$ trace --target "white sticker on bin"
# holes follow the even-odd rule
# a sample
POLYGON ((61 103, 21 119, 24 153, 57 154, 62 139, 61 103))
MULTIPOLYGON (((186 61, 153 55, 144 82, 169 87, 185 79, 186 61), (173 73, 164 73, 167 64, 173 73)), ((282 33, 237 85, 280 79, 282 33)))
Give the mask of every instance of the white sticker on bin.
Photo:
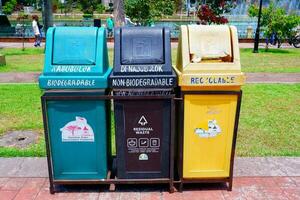
POLYGON ((87 121, 84 117, 80 117, 76 116, 74 121, 71 121, 69 122, 62 128, 60 130, 62 134, 62 142, 94 142, 94 133, 92 128, 91 127, 87 122, 87 121))
POLYGON ((217 135, 221 133, 221 129, 219 125, 218 125, 216 120, 208 120, 208 130, 206 130, 203 128, 196 128, 195 130, 195 134, 196 134, 200 137, 205 138, 216 137, 217 135))

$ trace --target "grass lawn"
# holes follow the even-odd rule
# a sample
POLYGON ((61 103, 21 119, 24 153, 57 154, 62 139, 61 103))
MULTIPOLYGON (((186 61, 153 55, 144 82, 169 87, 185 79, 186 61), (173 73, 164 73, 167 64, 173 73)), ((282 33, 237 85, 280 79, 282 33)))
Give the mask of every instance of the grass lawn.
MULTIPOLYGON (((249 84, 243 87, 244 91, 237 145, 237 156, 300 156, 300 136, 299 132, 300 128, 300 84, 249 84)), ((0 87, 1 100, 0 98, 0 135, 10 130, 23 130, 27 129, 36 130, 41 133, 43 132, 42 127, 42 118, 40 102, 40 98, 41 92, 37 85, 33 84, 17 84, 13 85, 3 84, 0 87)), ((0 156, 45 156, 45 150, 42 133, 39 143, 28 148, 22 150, 14 148, 0 148, 0 156)))
POLYGON ((243 72, 285 72, 287 73, 300 72, 300 49, 294 49, 270 49, 266 52, 265 50, 260 50, 260 52, 256 54, 252 53, 252 49, 240 49, 240 50, 242 69, 243 72))
POLYGON ((0 92, 1 96, 0 101, 0 137, 5 132, 9 130, 37 130, 41 136, 38 144, 30 146, 29 148, 21 150, 16 148, 0 148, 0 156, 45 156, 45 147, 43 139, 44 139, 43 134, 42 125, 40 98, 41 92, 38 88, 36 84, 18 84, 16 85, 0 85, 0 92))
MULTIPOLYGON (((241 49, 241 56, 242 72, 285 72, 289 73, 298 72, 300 73, 300 49, 271 49, 266 53, 263 49, 257 54, 253 54, 251 49, 241 49)), ((4 49, 0 49, 0 53, 5 54, 7 61, 7 65, 3 67, 0 67, 0 72, 38 72, 42 71, 44 59, 43 48, 26 48, 24 52, 20 49, 12 48, 6 48, 4 49)), ((172 56, 173 66, 176 62, 177 49, 172 48, 172 56)), ((109 49, 110 66, 112 65, 113 55, 113 50, 109 49)))

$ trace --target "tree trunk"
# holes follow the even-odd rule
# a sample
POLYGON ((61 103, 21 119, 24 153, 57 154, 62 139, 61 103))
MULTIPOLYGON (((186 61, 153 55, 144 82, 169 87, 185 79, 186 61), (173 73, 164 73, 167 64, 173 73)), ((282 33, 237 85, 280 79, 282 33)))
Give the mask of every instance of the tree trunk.
POLYGON ((52 5, 52 1, 50 0, 43 0, 43 13, 42 11, 43 16, 44 28, 45 33, 47 32, 48 28, 53 26, 53 20, 52 5))
POLYGON ((116 27, 123 26, 125 23, 124 5, 124 1, 122 0, 114 0, 114 17, 115 25, 116 27))
POLYGON ((182 8, 183 4, 182 0, 175 0, 175 8, 176 12, 175 10, 176 13, 181 13, 181 11, 183 7, 182 8))

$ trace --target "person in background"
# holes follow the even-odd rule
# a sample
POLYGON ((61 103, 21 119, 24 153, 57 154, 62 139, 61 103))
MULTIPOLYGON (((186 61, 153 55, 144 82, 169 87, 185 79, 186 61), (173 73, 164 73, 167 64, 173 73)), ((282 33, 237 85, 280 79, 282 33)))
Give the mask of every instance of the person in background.
POLYGON ((110 17, 106 19, 106 23, 108 35, 108 37, 113 37, 113 32, 114 24, 113 15, 110 15, 110 17))
POLYGON ((37 15, 33 15, 32 18, 32 26, 35 37, 34 47, 35 45, 35 47, 40 46, 41 46, 41 36, 39 24, 38 20, 38 16, 37 15))

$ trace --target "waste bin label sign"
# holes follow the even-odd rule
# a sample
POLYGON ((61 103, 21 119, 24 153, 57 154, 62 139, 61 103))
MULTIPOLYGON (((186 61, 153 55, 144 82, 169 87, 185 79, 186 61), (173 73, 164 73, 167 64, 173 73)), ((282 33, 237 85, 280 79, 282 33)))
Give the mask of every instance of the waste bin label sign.
POLYGON ((124 149, 120 155, 123 154, 120 159, 122 159, 125 166, 126 172, 131 173, 142 172, 157 173, 161 171, 166 159, 168 158, 168 155, 163 153, 168 147, 168 143, 167 139, 164 140, 165 131, 164 128, 164 117, 165 101, 159 100, 159 101, 137 100, 139 101, 129 101, 123 104, 124 122, 124 130, 125 134, 121 140, 120 137, 118 142, 121 142, 124 149))
POLYGON ((51 72, 55 72, 53 73, 60 72, 77 73, 77 72, 80 73, 90 72, 91 70, 91 66, 85 66, 69 65, 57 65, 52 67, 51 72))
POLYGON ((148 160, 148 155, 146 154, 140 154, 139 156, 139 160, 148 160))
POLYGON ((128 153, 158 153, 160 146, 160 138, 154 137, 149 137, 153 132, 154 131, 152 127, 151 126, 147 126, 148 122, 146 117, 145 115, 141 115, 138 119, 137 123, 137 127, 133 127, 132 129, 133 133, 132 131, 134 137, 131 137, 127 138, 127 143, 128 153))
POLYGON ((164 72, 163 67, 163 65, 121 65, 121 72, 125 73, 134 72, 141 72, 145 73, 158 72, 164 72))
POLYGON ((218 125, 216 120, 209 120, 208 123, 208 130, 206 130, 203 128, 196 128, 195 130, 195 134, 199 135, 199 136, 204 138, 215 137, 219 134, 221 133, 221 129, 219 125, 218 125))
POLYGON ((237 75, 204 75, 195 75, 191 74, 193 75, 184 75, 182 80, 182 84, 189 85, 209 85, 207 86, 214 85, 240 85, 244 83, 245 81, 245 77, 239 74, 237 75))
POLYGON ((145 117, 143 115, 138 122, 140 125, 144 126, 148 123, 145 117))
POLYGON ((122 78, 112 79, 112 87, 168 87, 173 86, 173 85, 175 82, 175 78, 163 78, 158 77, 154 78, 122 78))
POLYGON ((198 85, 205 84, 211 85, 218 84, 232 84, 236 82, 235 79, 237 78, 234 76, 228 76, 224 77, 220 76, 221 77, 215 76, 210 76, 208 77, 191 77, 190 82, 193 86, 194 84, 198 85))
POLYGON ((96 82, 95 80, 83 79, 77 79, 79 80, 73 79, 66 79, 60 80, 61 79, 57 80, 48 80, 47 82, 47 86, 50 87, 76 87, 74 86, 79 87, 79 86, 83 87, 88 87, 95 86, 96 82))
POLYGON ((94 134, 93 130, 89 124, 88 124, 86 119, 84 117, 80 117, 76 116, 75 119, 75 121, 71 121, 69 122, 62 128, 60 130, 62 133, 62 142, 94 142, 94 134))

